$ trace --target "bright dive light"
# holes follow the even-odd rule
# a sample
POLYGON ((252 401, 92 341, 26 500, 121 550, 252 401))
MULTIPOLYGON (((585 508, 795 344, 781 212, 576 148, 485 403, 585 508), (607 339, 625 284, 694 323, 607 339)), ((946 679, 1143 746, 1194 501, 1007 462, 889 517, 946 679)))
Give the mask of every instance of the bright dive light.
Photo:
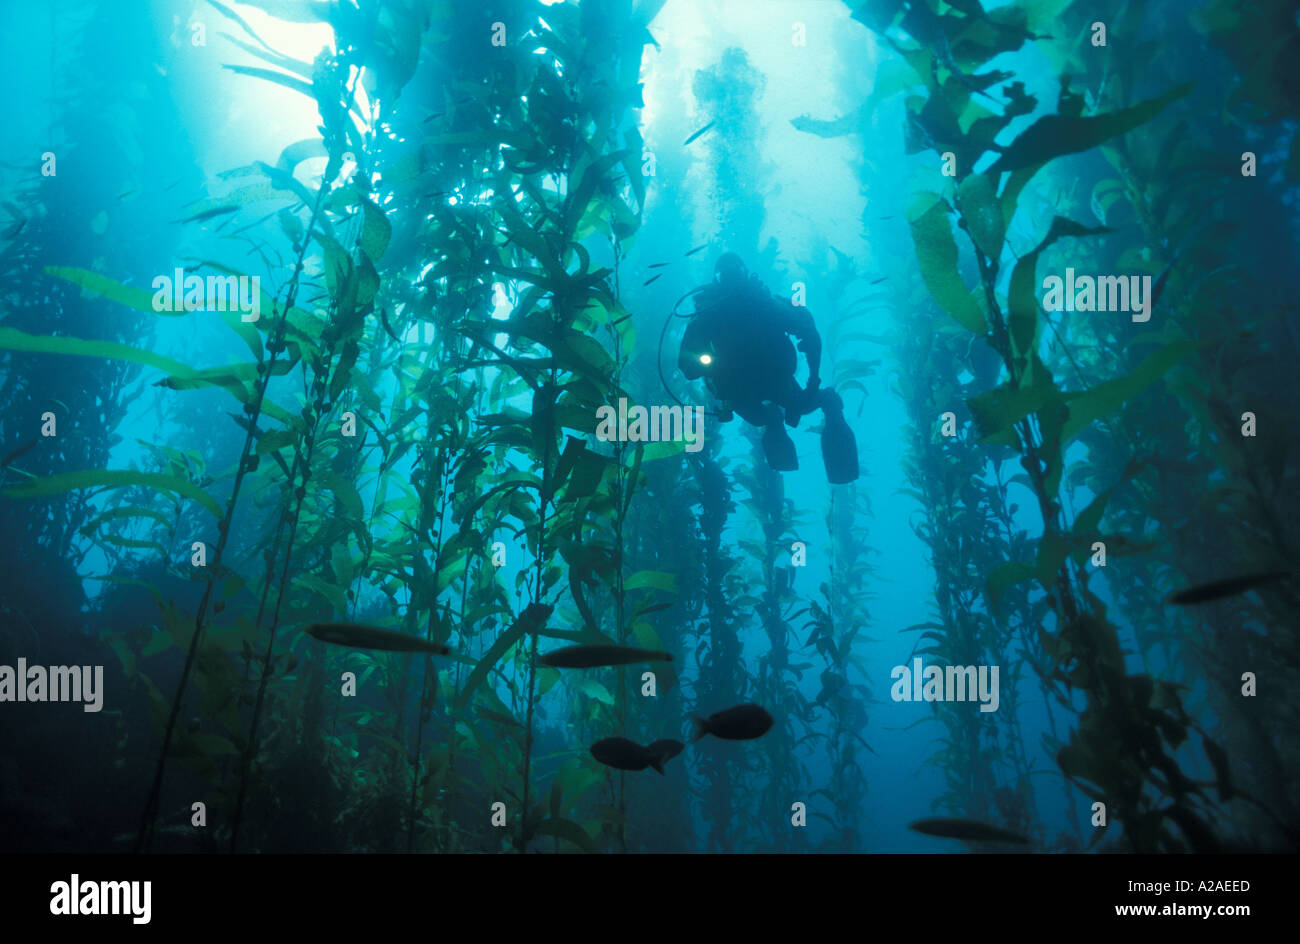
POLYGON ((707 366, 712 363, 712 356, 706 353, 699 356, 700 363, 707 366))

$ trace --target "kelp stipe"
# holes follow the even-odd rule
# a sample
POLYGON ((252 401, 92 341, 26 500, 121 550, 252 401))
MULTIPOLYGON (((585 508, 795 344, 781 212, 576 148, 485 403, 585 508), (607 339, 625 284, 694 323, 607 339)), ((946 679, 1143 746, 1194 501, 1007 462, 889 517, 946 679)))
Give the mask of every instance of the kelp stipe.
MULTIPOLYGON (((1090 796, 1107 799, 1136 850, 1160 849, 1162 820, 1172 815, 1197 848, 1205 848, 1209 831, 1192 807, 1186 783, 1170 753, 1182 741, 1189 718, 1172 691, 1163 710, 1150 706, 1151 678, 1126 674, 1115 627, 1106 620, 1103 602, 1087 590, 1087 573, 1070 559, 1081 542, 1092 539, 1105 506, 1105 492, 1069 526, 1065 525, 1061 493, 1065 446, 1087 426, 1156 381, 1192 350, 1190 345, 1171 344, 1152 354, 1128 377, 1073 394, 1060 391, 1039 354, 1040 321, 1034 276, 1037 257, 1060 238, 1078 238, 1104 232, 1056 215, 1037 248, 1016 260, 1005 302, 996 287, 1008 228, 1023 190, 1044 165, 1063 154, 1086 150, 1143 125, 1188 91, 1188 85, 1095 118, 1081 118, 1083 100, 1063 80, 1058 115, 1042 118, 1004 148, 989 171, 974 173, 975 163, 1013 116, 1028 113, 1036 103, 1019 82, 1003 86, 1006 108, 963 130, 955 117, 972 101, 970 83, 938 81, 936 55, 927 46, 902 47, 926 93, 909 102, 909 151, 933 151, 954 166, 951 194, 915 193, 907 211, 924 281, 939 305, 973 336, 986 337, 1002 361, 1008 378, 997 388, 967 400, 975 426, 984 441, 1016 450, 1037 500, 1044 528, 1035 565, 1007 563, 990 580, 1003 586, 1037 576, 1058 623, 1055 635, 1039 626, 1038 639, 1049 658, 1043 669, 1053 686, 1080 689, 1088 699, 1078 730, 1057 755, 1063 773, 1090 796), (958 267, 958 246, 952 234, 950 214, 968 239, 978 270, 977 290, 971 293, 958 267), (1131 746, 1124 769, 1106 759, 1116 742, 1131 746), (1159 807, 1146 796, 1149 787, 1174 800, 1172 807, 1159 807)), ((982 38, 970 32, 968 19, 947 12, 928 19, 927 33, 942 33, 948 57, 942 64, 958 79, 997 54, 1018 48, 1032 35, 1029 31, 993 31, 982 38)), ((883 34, 897 19, 893 13, 866 7, 855 15, 883 34)), ((1054 687, 1053 693, 1068 709, 1071 701, 1054 687)))

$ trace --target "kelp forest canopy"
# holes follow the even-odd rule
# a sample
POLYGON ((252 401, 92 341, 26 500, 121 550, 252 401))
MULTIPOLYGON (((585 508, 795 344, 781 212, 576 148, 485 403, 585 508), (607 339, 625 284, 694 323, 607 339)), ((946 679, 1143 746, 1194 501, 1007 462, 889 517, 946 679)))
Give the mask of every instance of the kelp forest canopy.
POLYGON ((0 846, 10 850, 228 852, 1294 852, 1300 833, 1296 520, 1300 521, 1294 260, 1300 159, 1300 23, 1286 0, 878 0, 690 3, 685 0, 210 0, 72 1, 0 10, 0 47, 19 80, 0 172, 0 535, 0 713, 5 713, 0 846), (743 258, 746 284, 819 339, 799 341, 798 382, 829 407, 762 428, 678 362, 723 252, 743 258), (854 477, 832 474, 834 439, 855 443, 854 477), (772 439, 784 425, 798 461, 778 472, 772 439))

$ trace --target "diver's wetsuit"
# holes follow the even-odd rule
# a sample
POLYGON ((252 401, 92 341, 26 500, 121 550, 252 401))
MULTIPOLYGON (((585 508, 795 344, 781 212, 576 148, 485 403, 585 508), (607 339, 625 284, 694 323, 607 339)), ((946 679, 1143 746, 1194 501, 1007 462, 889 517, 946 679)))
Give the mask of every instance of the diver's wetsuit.
POLYGON ((688 380, 704 376, 711 392, 748 423, 760 427, 782 422, 779 411, 774 417, 770 404, 780 408, 792 427, 801 415, 814 410, 821 404, 810 402, 817 388, 822 343, 808 310, 774 299, 759 281, 749 277, 741 284, 726 288, 716 283, 704 287, 696 296, 696 313, 683 338, 678 364, 688 380), (797 351, 787 335, 794 335, 808 358, 811 375, 807 392, 794 379, 798 363, 797 351))
POLYGON ((763 447, 771 468, 782 472, 799 468, 794 445, 782 425, 796 426, 803 415, 822 409, 828 419, 822 442, 829 480, 838 485, 858 478, 856 442, 842 415, 842 400, 833 390, 820 388, 821 340, 809 311, 773 297, 761 283, 747 274, 737 257, 724 257, 728 264, 725 276, 696 292, 696 314, 684 334, 677 364, 689 380, 704 376, 711 392, 723 402, 725 422, 731 410, 752 425, 764 428, 763 447), (806 389, 794 380, 799 358, 788 336, 793 335, 808 358, 810 375, 806 389))

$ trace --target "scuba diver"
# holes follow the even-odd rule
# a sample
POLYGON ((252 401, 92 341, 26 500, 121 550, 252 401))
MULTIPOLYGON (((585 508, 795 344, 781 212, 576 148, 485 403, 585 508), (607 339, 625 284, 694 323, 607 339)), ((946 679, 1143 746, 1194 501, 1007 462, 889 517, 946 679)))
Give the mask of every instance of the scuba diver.
POLYGON ((769 466, 776 471, 792 471, 798 468, 795 446, 783 426, 797 427, 801 417, 821 409, 825 417, 821 451, 830 484, 845 484, 856 480, 859 473, 856 438, 843 417, 843 399, 832 389, 820 387, 821 339, 808 310, 777 299, 746 268, 739 256, 728 251, 717 260, 713 282, 695 290, 695 315, 684 333, 678 359, 679 368, 690 381, 703 376, 712 394, 721 402, 720 421, 727 422, 737 413, 746 423, 763 428, 762 443, 769 466), (809 380, 802 389, 794 378, 799 356, 787 335, 794 335, 809 364, 809 380))

